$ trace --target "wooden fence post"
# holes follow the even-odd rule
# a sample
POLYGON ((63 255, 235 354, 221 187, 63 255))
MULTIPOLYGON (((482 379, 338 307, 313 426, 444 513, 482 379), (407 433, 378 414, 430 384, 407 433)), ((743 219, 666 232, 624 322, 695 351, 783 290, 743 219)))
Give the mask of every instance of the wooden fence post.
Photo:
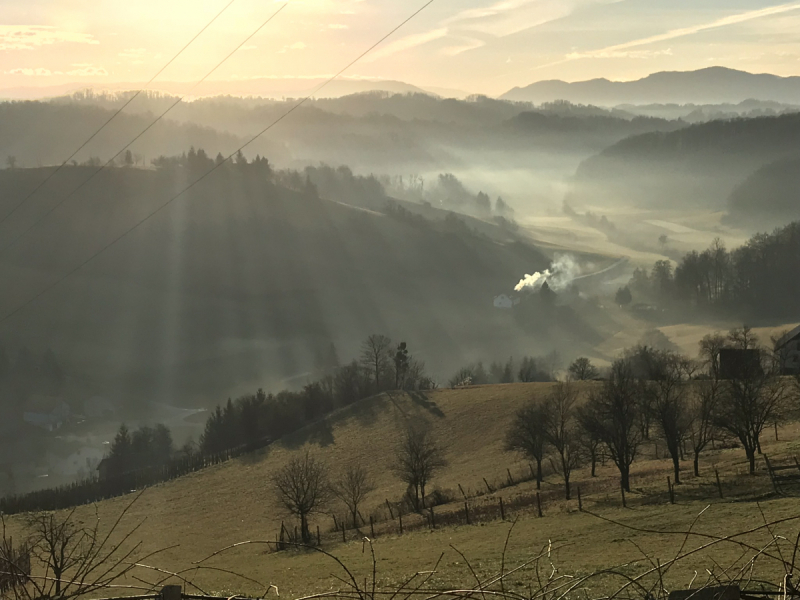
POLYGON ((369 520, 370 524, 370 528, 371 538, 373 539, 375 538, 374 525, 373 519, 372 515, 370 515, 369 520))
POLYGON ((780 494, 780 490, 768 457, 765 453, 764 457, 774 489, 777 494, 780 494))
POLYGON ((507 472, 509 484, 511 486, 515 485, 515 483, 509 468, 507 468, 507 472))
POLYGON ((486 486, 489 493, 493 493, 494 491, 491 487, 485 477, 483 480, 486 486))
POLYGON ((501 520, 505 521, 505 514, 504 505, 502 497, 500 497, 499 500, 499 504, 501 516, 501 520))
POLYGON ((342 537, 343 543, 346 543, 346 530, 344 520, 342 523, 342 537))
POLYGON ((467 525, 471 524, 469 511, 468 502, 465 501, 464 505, 465 509, 466 521, 467 525))
POLYGON ((393 519, 391 520, 395 520, 394 514, 390 503, 388 499, 386 499, 386 504, 390 514, 390 517, 393 519))
POLYGON ((721 483, 718 471, 719 470, 715 469, 715 474, 717 487, 718 489, 719 496, 722 500, 723 496, 723 492, 721 483))
POLYGON ((675 504, 675 500, 674 487, 671 481, 671 479, 668 475, 667 479, 668 489, 669 499, 671 504, 673 505, 675 504))
POLYGON ((335 530, 338 531, 339 527, 338 521, 337 520, 335 514, 333 514, 332 517, 333 517, 335 530))
POLYGON ((578 485, 577 490, 577 494, 579 509, 580 512, 582 512, 582 501, 580 488, 578 485))
POLYGON ((468 500, 467 496, 465 492, 460 483, 459 482, 458 487, 464 498, 466 502, 467 499, 468 500))
POLYGON ((774 424, 775 441, 779 441, 778 428, 777 420, 774 424))
POLYGON ((402 512, 398 512, 399 526, 400 533, 402 536, 403 532, 403 527, 402 516, 402 512))
POLYGON ((537 501, 538 515, 541 519, 543 516, 540 493, 539 494, 538 490, 536 495, 537 501))
POLYGON ((321 541, 320 528, 317 524, 317 545, 320 546, 321 546, 321 541))
POLYGON ((622 501, 623 508, 627 508, 625 493, 625 489, 621 482, 620 481, 620 486, 622 501))
POLYGON ((429 509, 430 517, 430 521, 431 529, 436 529, 435 518, 434 509, 432 505, 429 509))

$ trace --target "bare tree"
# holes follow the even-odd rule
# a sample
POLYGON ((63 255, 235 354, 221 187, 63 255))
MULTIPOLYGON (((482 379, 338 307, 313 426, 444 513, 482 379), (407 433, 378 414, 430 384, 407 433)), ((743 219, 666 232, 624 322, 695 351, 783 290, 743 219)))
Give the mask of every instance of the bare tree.
POLYGON ((443 449, 434 438, 430 425, 424 421, 415 421, 407 424, 401 440, 397 448, 393 469, 399 478, 408 485, 410 491, 413 491, 413 498, 409 493, 410 499, 416 509, 425 508, 425 494, 426 488, 437 472, 447 465, 443 449))
POLYGON ((381 389, 381 380, 384 375, 390 371, 394 357, 392 351, 392 343, 390 338, 381 334, 372 334, 362 344, 361 364, 371 373, 374 379, 375 391, 380 393, 381 389))
POLYGON ((272 475, 272 481, 277 499, 289 513, 300 520, 302 541, 307 544, 311 542, 311 538, 308 521, 309 516, 323 509, 330 500, 331 490, 327 474, 327 466, 322 462, 316 459, 307 450, 300 455, 293 457, 288 463, 272 475))
POLYGON ((376 489, 370 480, 366 471, 360 464, 354 466, 349 466, 339 480, 335 482, 332 488, 334 495, 342 501, 347 507, 351 514, 354 527, 358 527, 359 506, 363 503, 367 495, 376 489))
POLYGON ((600 390, 591 396, 586 406, 582 420, 594 436, 601 440, 608 450, 610 456, 620 472, 621 484, 626 491, 630 491, 630 467, 634 460, 643 438, 642 430, 639 426, 639 405, 637 398, 640 388, 627 359, 618 359, 612 365, 609 376, 600 390))
POLYGON ((122 512, 112 526, 101 529, 100 517, 96 516, 95 522, 88 526, 76 520, 73 512, 59 514, 43 512, 30 514, 23 520, 27 535, 26 543, 15 548, 1 514, 2 536, 0 543, 0 596, 16 600, 64 600, 95 595, 101 590, 122 587, 118 582, 127 578, 134 569, 144 568, 141 561, 159 551, 143 557, 140 553, 141 544, 131 539, 138 526, 126 532, 118 532, 119 526, 128 511, 136 500, 135 498, 122 512))
POLYGON ((578 357, 568 368, 568 373, 572 379, 582 381, 594 379, 598 377, 598 371, 596 367, 592 365, 589 359, 585 357, 578 357))
POLYGON ((690 395, 688 403, 689 420, 686 436, 691 445, 693 453, 693 467, 695 476, 699 478, 699 455, 715 437, 716 430, 714 418, 721 391, 721 380, 714 378, 696 382, 694 393, 690 395))
MULTIPOLYGON (((728 432, 740 441, 746 453, 751 474, 755 473, 755 454, 760 451, 760 436, 767 424, 774 422, 783 414, 788 398, 788 391, 786 383, 777 373, 761 364, 745 362, 736 370, 734 378, 724 381, 721 396, 716 406, 714 421, 717 426, 728 432)), ((748 349, 752 349, 752 342, 741 342, 751 344, 748 349)))
POLYGON ((548 415, 544 403, 535 399, 530 401, 515 413, 506 435, 505 450, 511 452, 517 452, 536 462, 537 466, 536 478, 537 482, 537 489, 541 489, 542 475, 542 463, 545 454, 545 450, 548 415))
POLYGON ((707 334, 699 343, 700 349, 700 358, 707 371, 710 378, 716 380, 720 380, 720 352, 726 345, 726 337, 719 333, 707 334))
POLYGON ((567 501, 571 499, 570 478, 572 471, 580 465, 581 457, 579 438, 580 434, 576 417, 575 407, 578 396, 577 391, 573 385, 561 382, 557 384, 545 401, 545 409, 547 416, 545 433, 546 441, 555 448, 559 456, 559 465, 565 484, 565 493, 567 501))
POLYGON ((741 327, 730 330, 727 337, 728 343, 735 348, 743 350, 758 349, 759 347, 759 338, 746 323, 741 327))
POLYGON ((687 402, 687 381, 692 370, 687 358, 671 352, 656 351, 651 354, 648 380, 646 384, 646 392, 651 398, 649 405, 656 423, 664 440, 673 463, 674 480, 675 484, 680 484, 680 462, 681 448, 689 427, 690 417, 687 402))
POLYGON ((596 478, 596 468, 598 460, 600 456, 601 441, 598 435, 593 421, 594 417, 592 412, 581 406, 576 410, 576 417, 579 425, 578 440, 583 453, 589 459, 591 467, 591 476, 596 478))

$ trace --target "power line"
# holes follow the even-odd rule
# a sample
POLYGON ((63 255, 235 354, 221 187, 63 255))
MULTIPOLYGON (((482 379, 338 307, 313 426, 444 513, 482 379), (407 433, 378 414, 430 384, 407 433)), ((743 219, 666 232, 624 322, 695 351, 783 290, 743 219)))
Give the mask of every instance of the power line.
POLYGON ((0 253, 4 252, 23 238, 33 229, 109 166, 124 152, 160 121, 209 77, 243 46, 255 36, 285 8, 290 2, 286 2, 261 24, 246 38, 199 80, 192 87, 187 93, 180 97, 150 123, 104 164, 75 188, 64 198, 52 206, 35 220, 32 224, 0 249, 0 253))
POLYGON ((267 132, 314 96, 380 45, 409 22, 431 5, 436 0, 428 0, 427 2, 352 61, 306 96, 244 144, 180 191, 125 231, 109 242, 82 262, 9 313, 0 318, 1 325, 11 318, 77 272, 96 258, 125 238, 211 174, 237 154, 267 132))
POLYGON ((237 0, 230 0, 230 2, 218 13, 186 44, 139 90, 126 102, 106 121, 66 159, 50 174, 42 181, 9 212, 0 221, 0 227, 20 208, 57 174, 82 150, 104 129, 118 116, 176 60, 190 46, 237 0))

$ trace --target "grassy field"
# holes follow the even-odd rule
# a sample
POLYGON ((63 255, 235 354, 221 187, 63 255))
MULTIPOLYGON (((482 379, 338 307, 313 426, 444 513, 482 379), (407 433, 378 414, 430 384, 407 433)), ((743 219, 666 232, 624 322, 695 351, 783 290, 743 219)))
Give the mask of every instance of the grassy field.
MULTIPOLYGON (((762 462, 755 477, 747 475, 744 451, 734 448, 709 450, 701 459, 702 477, 694 478, 687 460, 684 485, 677 487, 677 504, 669 505, 666 482, 671 466, 655 443, 646 446, 634 467, 627 509, 621 507, 617 475, 611 463, 601 466, 595 479, 585 468, 574 474, 573 481, 582 491, 585 512, 578 512, 577 500, 563 500, 563 484, 548 464, 541 494, 544 518, 537 517, 535 505, 525 500, 535 496, 535 483, 527 481, 487 493, 484 477, 493 488, 507 481, 509 469, 515 482, 530 474, 528 464, 502 451, 503 434, 514 411, 529 398, 547 393, 551 384, 514 384, 436 391, 423 396, 385 395, 354 405, 324 422, 259 453, 146 490, 130 508, 121 525, 121 531, 140 524, 132 539, 143 540, 142 553, 178 545, 150 559, 148 564, 174 571, 189 569, 185 575, 206 592, 263 594, 262 585, 276 585, 282 596, 295 597, 342 587, 333 575, 344 575, 331 559, 312 551, 271 552, 265 544, 245 545, 223 553, 202 564, 214 568, 197 570, 194 563, 229 545, 245 541, 273 541, 282 521, 294 526, 274 501, 268 476, 294 453, 308 446, 316 456, 327 463, 334 478, 349 464, 358 462, 367 468, 376 486, 362 513, 378 519, 374 542, 379 586, 395 586, 418 571, 431 569, 444 554, 430 585, 461 587, 474 585, 460 550, 481 578, 499 571, 510 522, 517 519, 504 562, 512 569, 550 546, 553 550, 541 567, 562 574, 582 574, 619 564, 627 575, 649 568, 651 560, 668 561, 680 547, 684 537, 662 533, 635 532, 600 518, 660 531, 684 531, 709 503, 697 526, 697 531, 721 534, 744 530, 771 519, 800 515, 796 498, 774 496, 762 462), (507 519, 429 529, 419 517, 406 516, 406 533, 398 535, 396 522, 386 521, 385 499, 398 500, 405 489, 390 471, 392 453, 406 419, 415 416, 427 418, 447 449, 448 467, 435 481, 436 486, 458 500, 435 509, 441 520, 464 507, 458 485, 470 496, 472 510, 496 506, 502 496, 508 508, 507 519), (718 498, 713 469, 717 469, 723 481, 725 499, 718 498), (247 575, 249 582, 231 573, 247 575)), ((359 581, 373 572, 369 549, 360 539, 370 535, 369 526, 349 533, 346 544, 332 529, 331 515, 319 515, 311 524, 322 529, 323 547, 353 569, 359 581)), ((741 561, 741 550, 732 544, 721 544, 692 556, 668 573, 669 586, 685 587, 697 571, 699 581, 707 576, 704 570, 741 561)), ((764 437, 764 452, 777 460, 790 460, 800 444, 800 429, 794 423, 781 426, 777 442, 771 429, 764 437)), ((132 500, 132 495, 103 502, 96 507, 103 522, 109 524, 132 500)), ((532 564, 509 577, 508 586, 525 590, 536 575, 532 564)), ((589 583, 592 593, 620 583, 608 575, 589 583)), ((794 541, 800 522, 787 522, 774 531, 794 541)), ((756 547, 766 544, 771 537, 765 529, 747 537, 756 547)), ((757 572, 776 581, 780 579, 777 565, 765 565, 757 572)), ((84 521, 93 519, 95 507, 79 507, 75 516, 84 521)), ((162 575, 144 570, 139 576, 154 582, 162 575)), ((690 538, 686 548, 694 548, 708 540, 690 538)), ((343 507, 332 504, 329 511, 344 515, 343 507)), ((585 396, 597 383, 581 384, 585 396)))

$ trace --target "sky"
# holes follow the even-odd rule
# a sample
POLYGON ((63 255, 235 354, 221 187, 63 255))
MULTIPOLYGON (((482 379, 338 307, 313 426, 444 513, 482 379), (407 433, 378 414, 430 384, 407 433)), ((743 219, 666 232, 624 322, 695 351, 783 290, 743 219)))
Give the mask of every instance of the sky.
MULTIPOLYGON (((800 3, 745 0, 435 0, 432 4, 346 73, 346 78, 399 80, 423 87, 498 95, 514 87, 552 78, 573 81, 603 77, 614 80, 633 80, 663 70, 691 70, 717 65, 754 72, 768 72, 784 76, 800 74, 800 3)), ((232 0, 16 0, 0 0, 0 89, 73 85, 101 88, 135 87, 147 81, 232 0)), ((233 0, 227 10, 149 87, 159 90, 159 82, 192 82, 201 78, 285 4, 279 14, 218 69, 209 80, 219 82, 219 92, 235 90, 234 82, 258 80, 277 89, 336 73, 424 4, 425 0, 233 0)))

